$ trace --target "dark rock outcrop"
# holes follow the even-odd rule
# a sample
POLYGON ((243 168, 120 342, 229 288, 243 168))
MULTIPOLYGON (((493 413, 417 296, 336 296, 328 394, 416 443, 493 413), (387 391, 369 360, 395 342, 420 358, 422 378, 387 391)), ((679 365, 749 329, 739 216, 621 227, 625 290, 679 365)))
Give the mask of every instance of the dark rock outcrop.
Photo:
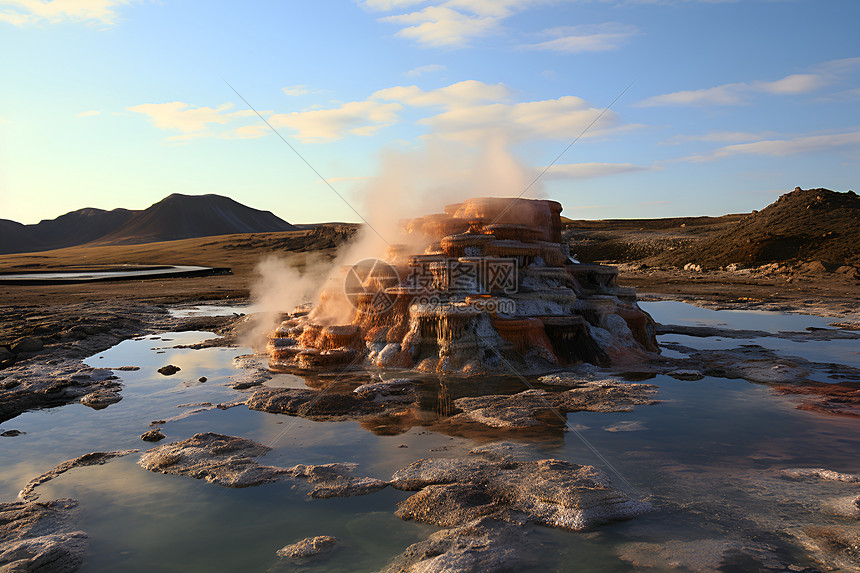
POLYGON ((30 361, 3 370, 0 380, 0 421, 8 420, 29 409, 67 404, 90 394, 97 394, 88 400, 94 407, 118 401, 121 385, 109 369, 85 367, 79 360, 54 360, 54 364, 34 363, 30 361))
POLYGON ((534 562, 534 547, 528 543, 527 533, 523 528, 488 516, 457 527, 436 532, 427 539, 410 546, 379 573, 400 573, 408 571, 459 573, 469 573, 478 572, 487 573, 516 571, 534 562))
POLYGON ((536 524, 576 531, 586 530, 610 521, 632 518, 650 510, 648 504, 631 498, 612 487, 607 475, 593 467, 578 465, 559 460, 518 461, 510 458, 501 460, 486 459, 480 450, 474 458, 460 459, 439 458, 419 460, 395 473, 390 484, 397 489, 422 491, 401 503, 397 513, 399 517, 450 527, 488 514, 514 522, 522 520, 536 524))
POLYGON ((24 502, 0 503, 0 571, 7 573, 73 573, 83 564, 88 545, 87 533, 74 529, 72 515, 77 502, 70 499, 61 499, 43 503, 24 502))
POLYGON ((288 468, 263 465, 257 460, 271 450, 268 446, 243 438, 212 433, 200 433, 187 440, 166 444, 145 452, 138 463, 142 468, 161 473, 187 476, 228 487, 247 487, 286 480, 295 480, 299 483, 306 483, 311 487, 310 496, 319 498, 344 497, 372 493, 386 487, 389 483, 375 478, 353 476, 357 464, 339 463, 316 465, 301 464, 288 468))
POLYGON ((583 411, 604 412, 630 412, 635 405, 650 405, 658 402, 652 397, 657 391, 656 386, 645 384, 632 384, 609 380, 583 381, 578 387, 561 392, 550 392, 538 389, 532 389, 513 395, 495 395, 460 398, 454 401, 454 405, 464 411, 451 419, 452 424, 467 420, 498 428, 518 428, 563 423, 560 417, 569 412, 583 411))
POLYGON ((319 556, 332 550, 338 542, 337 538, 329 536, 317 536, 306 538, 298 542, 286 546, 277 551, 277 555, 282 558, 301 559, 305 559, 319 556))

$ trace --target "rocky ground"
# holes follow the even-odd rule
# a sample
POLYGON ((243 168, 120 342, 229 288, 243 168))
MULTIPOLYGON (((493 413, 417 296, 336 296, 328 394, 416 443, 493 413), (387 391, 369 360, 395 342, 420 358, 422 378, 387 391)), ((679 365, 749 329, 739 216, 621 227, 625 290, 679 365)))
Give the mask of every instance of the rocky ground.
MULTIPOLYGON (((384 571, 512 571, 534 562, 528 536, 535 525, 584 530, 612 520, 631 518, 651 508, 674 511, 666 500, 640 500, 614 489, 607 477, 593 468, 550 459, 534 459, 518 445, 504 444, 474 450, 468 458, 419 460, 385 480, 360 476, 353 465, 339 463, 310 466, 274 467, 260 462, 269 448, 239 437, 201 433, 187 440, 161 445, 142 454, 140 465, 147 469, 235 487, 290 480, 318 498, 368 494, 388 486, 414 492, 397 510, 399 518, 437 525, 440 530, 404 551, 384 571)), ((207 260, 164 259, 183 248, 145 246, 100 252, 104 262, 203 264, 234 267, 234 276, 58 286, 4 286, 0 309, 0 423, 32 408, 53 407, 76 401, 100 409, 122 399, 122 387, 112 371, 84 366, 81 360, 131 337, 162 331, 208 330, 225 336, 213 344, 231 344, 247 325, 245 317, 175 318, 167 311, 174 305, 206 301, 247 302, 257 260, 275 248, 303 261, 304 252, 318 247, 328 257, 349 233, 332 233, 197 240, 207 260)), ((709 219, 693 218, 622 230, 596 224, 570 236, 574 252, 579 251, 619 265, 619 284, 636 287, 644 300, 679 300, 713 308, 773 310, 828 315, 841 330, 776 333, 661 324, 659 333, 731 339, 771 337, 800 342, 860 338, 860 285, 855 267, 821 259, 712 266, 680 254, 671 262, 654 259, 656 251, 698 252, 685 248, 704 237, 725 236, 747 216, 709 219)), ((561 436, 565 429, 559 411, 620 411, 646 407, 660 399, 657 387, 615 378, 610 371, 586 367, 532 381, 534 387, 479 396, 452 393, 428 420, 426 399, 415 380, 381 382, 363 374, 337 380, 309 380, 306 390, 261 387, 270 374, 249 358, 237 360, 236 404, 200 406, 182 415, 245 403, 252 409, 320 420, 355 420, 376 434, 397 434, 415 426, 487 442, 510 437, 561 436)), ((752 523, 742 508, 694 507, 707 516, 735 513, 746 525, 735 541, 709 540, 630 543, 619 550, 622 558, 637 567, 679 567, 703 572, 731 565, 737 570, 802 570, 784 550, 786 539, 803 548, 824 568, 860 569, 856 520, 860 514, 856 475, 806 468, 778 475, 760 472, 741 476, 742 488, 798 513, 778 523, 752 523), (835 517, 851 526, 837 526, 820 515, 835 517)), ((828 415, 860 417, 860 370, 850 367, 781 356, 762 347, 699 351, 676 344, 667 347, 689 355, 685 358, 653 357, 636 375, 667 374, 686 381, 706 377, 741 378, 796 397, 798 407, 828 415)), ((0 504, 0 571, 74 571, 81 563, 87 547, 86 535, 74 527, 75 501, 33 502, 39 484, 75 467, 104 463, 123 452, 94 452, 63 464, 29 483, 23 501, 0 504)), ((69 264, 78 254, 41 254, 0 257, 0 271, 48 262, 69 264)), ((283 548, 283 559, 322 558, 335 542, 311 538, 283 548)), ((154 441, 164 437, 156 428, 144 434, 154 441)), ((719 469, 696 469, 704 475, 719 474, 719 469)), ((696 498, 696 491, 678 493, 684 499, 696 498)), ((620 423, 614 431, 635 430, 620 423)))

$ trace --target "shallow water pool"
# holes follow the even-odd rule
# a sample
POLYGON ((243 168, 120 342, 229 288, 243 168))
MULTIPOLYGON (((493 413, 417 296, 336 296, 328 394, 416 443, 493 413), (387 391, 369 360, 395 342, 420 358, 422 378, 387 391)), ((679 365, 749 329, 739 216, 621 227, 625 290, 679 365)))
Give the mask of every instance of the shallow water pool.
MULTIPOLYGON (((529 442, 539 455, 603 467, 627 493, 650 500, 655 512, 582 534, 537 527, 530 535, 537 561, 531 571, 588 571, 675 570, 669 564, 680 561, 707 571, 711 552, 738 544, 750 547, 769 545, 786 560, 804 566, 816 566, 811 556, 788 532, 811 525, 857 527, 822 510, 818 500, 843 494, 850 484, 799 484, 781 479, 782 468, 823 467, 846 473, 860 473, 860 420, 797 410, 797 398, 776 395, 766 386, 716 377, 688 383, 660 375, 644 382, 659 385, 658 404, 623 413, 578 412, 567 415, 574 432, 553 429, 529 442)), ((408 547, 440 528, 396 519, 397 503, 412 494, 391 489, 360 497, 316 500, 285 482, 232 490, 189 478, 148 472, 136 466, 136 454, 101 465, 73 470, 36 489, 43 500, 67 496, 80 500, 82 529, 90 535, 90 551, 82 573, 157 571, 377 571, 408 547), (335 553, 318 563, 296 564, 276 558, 275 551, 285 545, 315 535, 334 535, 341 541, 335 553)), ((27 432, 15 438, 0 438, 0 500, 11 501, 26 482, 65 460, 90 452, 153 447, 139 438, 157 419, 170 442, 208 431, 245 437, 272 446, 263 462, 281 466, 343 462, 359 463, 357 474, 387 479, 397 470, 423 457, 458 457, 494 436, 448 436, 417 425, 398 435, 377 435, 353 421, 321 422, 248 410, 245 406, 217 410, 210 406, 247 397, 229 386, 239 374, 232 359, 250 353, 249 348, 173 348, 212 338, 211 332, 163 333, 123 342, 86 360, 89 365, 103 367, 139 366, 139 371, 117 371, 123 382, 122 401, 98 412, 79 404, 29 412, 1 425, 27 432), (166 377, 156 370, 171 363, 181 370, 166 377)), ((679 303, 642 304, 661 323, 700 324, 702 320, 728 328, 776 331, 821 327, 824 317, 707 311, 679 303)), ((809 346, 809 357, 853 363, 845 348, 809 346)), ((514 377, 480 381, 496 391, 517 392, 525 387, 514 377)), ((444 381, 447 392, 460 396, 475 392, 474 381, 444 381)), ((278 373, 266 385, 300 388, 302 378, 278 373)), ((683 345, 701 349, 716 341, 683 336, 683 345)), ((424 380, 423 393, 439 392, 439 380, 424 380)), ((746 340, 724 340, 717 343, 746 344, 746 340)), ((427 419, 439 414, 430 407, 427 419)))

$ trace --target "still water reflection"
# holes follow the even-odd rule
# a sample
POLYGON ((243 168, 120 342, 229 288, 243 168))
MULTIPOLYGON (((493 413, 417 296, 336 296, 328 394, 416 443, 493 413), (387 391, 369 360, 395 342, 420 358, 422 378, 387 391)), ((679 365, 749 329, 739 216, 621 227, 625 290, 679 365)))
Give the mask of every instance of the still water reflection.
MULTIPOLYGON (((825 467, 844 472, 860 472, 860 423, 853 419, 823 416, 794 409, 797 402, 745 381, 711 378, 689 383, 657 375, 660 405, 639 407, 629 413, 571 413, 568 420, 644 496, 648 496, 658 510, 649 515, 580 535, 538 527, 531 536, 539 562, 533 571, 568 571, 573 561, 581 571, 634 571, 630 555, 640 548, 703 540, 729 542, 796 525, 793 520, 828 519, 806 513, 771 491, 779 469, 794 466, 825 467), (606 431, 628 421, 637 431, 606 431)), ((38 489, 43 499, 72 497, 81 501, 83 529, 90 535, 90 554, 81 572, 146 571, 373 571, 381 568, 409 545, 425 538, 437 528, 396 519, 394 509, 409 493, 390 489, 357 498, 314 500, 285 483, 231 490, 188 478, 152 473, 138 468, 134 454, 100 466, 72 470, 38 489), (277 560, 276 549, 312 535, 334 535, 342 541, 339 549, 323 563, 297 566, 277 560)), ((203 430, 241 436, 274 446, 264 461, 274 465, 314 464, 344 461, 359 463, 359 474, 388 479, 393 472, 420 458, 462 456, 477 443, 474 438, 442 435, 418 426, 394 436, 373 434, 354 422, 318 422, 238 408, 205 410, 183 418, 178 414, 233 400, 242 395, 230 387, 234 357, 251 352, 248 348, 173 349, 212 337, 206 332, 172 333, 129 340, 86 360, 89 365, 104 367, 139 366, 140 370, 117 372, 123 381, 122 401, 100 412, 75 404, 59 408, 29 412, 3 424, 27 433, 16 438, 0 439, 0 499, 10 501, 30 478, 85 452, 151 447, 138 438, 154 420, 173 420, 163 426, 168 441, 181 440, 203 430), (179 373, 163 377, 156 369, 169 363, 180 367, 179 373)), ((643 304, 661 323, 718 324, 724 327, 776 331, 821 327, 828 319, 771 313, 766 316, 699 309, 678 303, 643 304)), ((600 462, 575 435, 560 432, 532 444, 540 455, 600 466, 600 462)), ((428 417, 450 414, 453 398, 476 392, 475 381, 424 380, 428 417)), ((801 345, 809 359, 854 363, 857 345, 845 347, 801 345)), ((523 389, 518 380, 493 379, 478 383, 511 393, 523 389)), ((279 373, 266 385, 301 388, 303 379, 279 373)), ((702 348, 715 341, 683 336, 683 345, 702 348)), ((797 562, 809 560, 794 546, 797 562)), ((800 352, 789 344, 776 350, 800 352)), ((726 340, 736 346, 749 341, 726 340)))

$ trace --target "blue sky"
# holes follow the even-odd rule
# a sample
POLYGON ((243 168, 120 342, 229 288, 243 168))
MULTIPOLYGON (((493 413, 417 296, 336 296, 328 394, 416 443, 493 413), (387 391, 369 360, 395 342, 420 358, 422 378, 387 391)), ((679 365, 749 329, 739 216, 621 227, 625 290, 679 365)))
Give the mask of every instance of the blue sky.
POLYGON ((226 3, 160 0, 0 0, 0 218, 32 223, 83 207, 142 209, 171 193, 219 193, 295 222, 360 219, 229 87, 227 81, 364 217, 376 211, 392 217, 461 195, 516 195, 555 161, 525 196, 547 196, 563 202, 568 218, 600 218, 714 215, 760 209, 796 186, 858 190, 860 155, 860 2, 853 0, 473 0, 257 1, 226 3))

